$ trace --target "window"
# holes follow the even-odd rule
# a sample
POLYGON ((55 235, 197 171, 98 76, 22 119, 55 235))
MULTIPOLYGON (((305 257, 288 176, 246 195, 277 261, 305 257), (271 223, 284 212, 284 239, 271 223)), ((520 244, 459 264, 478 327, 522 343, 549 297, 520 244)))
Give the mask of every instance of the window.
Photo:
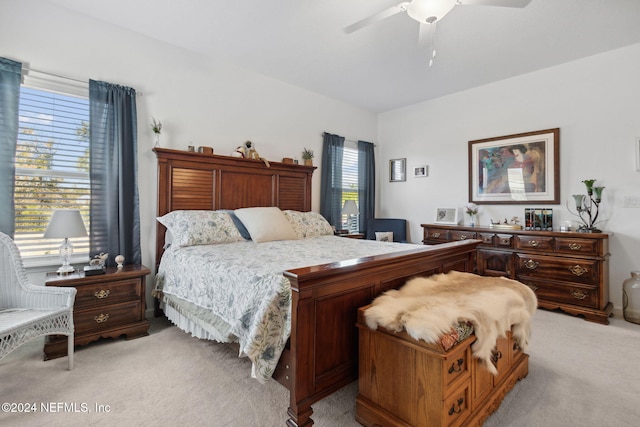
MULTIPOLYGON (((88 93, 83 96, 22 85, 20 93, 19 130, 16 153, 15 196, 15 240, 23 258, 37 259, 58 256, 58 248, 61 243, 58 239, 47 240, 41 239, 54 209, 61 208, 75 208, 80 210, 88 231, 90 226, 89 219, 90 179, 89 174, 89 108, 88 93)), ((74 247, 74 255, 89 256, 89 241, 86 237, 70 239, 74 247)))
MULTIPOLYGON (((346 142, 343 150, 342 177, 343 188, 342 195, 341 206, 344 206, 345 201, 352 200, 359 204, 358 195, 358 152, 357 147, 355 148, 347 146, 348 142, 346 142)), ((349 223, 349 215, 343 214, 342 217, 344 228, 348 228, 352 231, 357 231, 359 228, 359 215, 355 215, 349 223)))

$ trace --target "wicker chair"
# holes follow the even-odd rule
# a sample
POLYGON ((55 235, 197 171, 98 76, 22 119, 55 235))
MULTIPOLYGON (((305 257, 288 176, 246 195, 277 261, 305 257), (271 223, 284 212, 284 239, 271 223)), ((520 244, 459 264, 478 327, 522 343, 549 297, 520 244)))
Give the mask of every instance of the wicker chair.
POLYGON ((73 369, 74 334, 73 313, 73 306, 76 292, 75 288, 35 286, 29 282, 18 250, 12 239, 0 232, 0 360, 18 347, 36 337, 53 334, 68 335, 68 362, 69 370, 73 369))

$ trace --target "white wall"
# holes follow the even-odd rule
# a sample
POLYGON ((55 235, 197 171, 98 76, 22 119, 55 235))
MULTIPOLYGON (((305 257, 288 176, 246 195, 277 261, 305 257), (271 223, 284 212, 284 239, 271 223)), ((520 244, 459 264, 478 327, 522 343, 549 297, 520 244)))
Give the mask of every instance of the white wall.
MULTIPOLYGON (((152 150, 154 140, 150 125, 152 116, 163 122, 161 147, 185 150, 188 145, 211 145, 217 154, 229 154, 246 140, 252 140, 260 154, 267 159, 279 161, 284 157, 299 157, 304 146, 313 149, 316 154, 315 165, 320 164, 323 131, 371 141, 376 140, 377 118, 375 114, 248 71, 228 64, 219 62, 77 14, 44 2, 29 0, 14 1, 0 0, 0 56, 20 61, 37 70, 87 80, 101 80, 132 87, 143 94, 138 100, 138 153, 142 251, 144 264, 153 269, 155 244, 156 182, 156 159, 152 150)), ((313 180, 313 210, 319 210, 320 170, 316 170, 313 180)))
MULTIPOLYGON (((640 44, 488 85, 416 105, 380 114, 379 119, 379 168, 385 168, 389 159, 406 157, 409 171, 413 165, 429 164, 429 178, 408 177, 406 182, 389 184, 387 171, 380 169, 380 198, 379 217, 404 217, 409 220, 411 241, 420 243, 422 236, 421 223, 433 222, 436 207, 462 207, 468 202, 468 141, 558 127, 560 132, 561 205, 553 205, 554 221, 576 219, 568 213, 565 203, 573 194, 585 192, 582 179, 598 179, 597 184, 605 186, 601 217, 608 219, 601 227, 610 234, 610 299, 618 311, 622 305, 622 283, 632 270, 640 270, 640 209, 622 207, 622 196, 631 194, 640 197, 640 172, 635 170, 635 139, 640 136, 640 78, 640 44)), ((518 216, 523 219, 523 208, 532 205, 480 205, 480 225, 490 221, 518 216)))

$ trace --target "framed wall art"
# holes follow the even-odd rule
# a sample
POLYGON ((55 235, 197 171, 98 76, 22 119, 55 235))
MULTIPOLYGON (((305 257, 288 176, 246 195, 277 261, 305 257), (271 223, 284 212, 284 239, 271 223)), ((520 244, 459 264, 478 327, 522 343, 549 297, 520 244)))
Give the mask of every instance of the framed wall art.
POLYGON ((458 208, 436 208, 436 217, 434 223, 440 224, 444 224, 457 225, 459 220, 458 219, 458 208))
POLYGON ((393 159, 389 161, 389 182, 399 182, 406 181, 406 158, 399 159, 393 159))
POLYGON ((413 177, 427 177, 428 175, 428 166, 426 165, 422 165, 418 166, 414 166, 413 169, 413 177))
POLYGON ((559 135, 559 128, 538 131, 477 140, 469 141, 469 201, 478 204, 560 204, 559 135))

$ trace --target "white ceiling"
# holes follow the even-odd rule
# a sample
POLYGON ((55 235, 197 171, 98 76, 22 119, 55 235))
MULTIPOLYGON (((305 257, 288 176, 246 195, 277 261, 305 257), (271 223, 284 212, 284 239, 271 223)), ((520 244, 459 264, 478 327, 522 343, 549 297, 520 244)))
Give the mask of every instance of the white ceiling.
POLYGON ((48 1, 137 32, 220 60, 224 60, 291 84, 377 112, 389 110, 640 42, 640 0, 534 0, 524 9, 486 6, 457 6, 437 24, 436 37, 437 56, 433 67, 428 67, 429 50, 418 45, 418 23, 402 13, 348 35, 341 29, 402 0, 59 0, 48 1))

